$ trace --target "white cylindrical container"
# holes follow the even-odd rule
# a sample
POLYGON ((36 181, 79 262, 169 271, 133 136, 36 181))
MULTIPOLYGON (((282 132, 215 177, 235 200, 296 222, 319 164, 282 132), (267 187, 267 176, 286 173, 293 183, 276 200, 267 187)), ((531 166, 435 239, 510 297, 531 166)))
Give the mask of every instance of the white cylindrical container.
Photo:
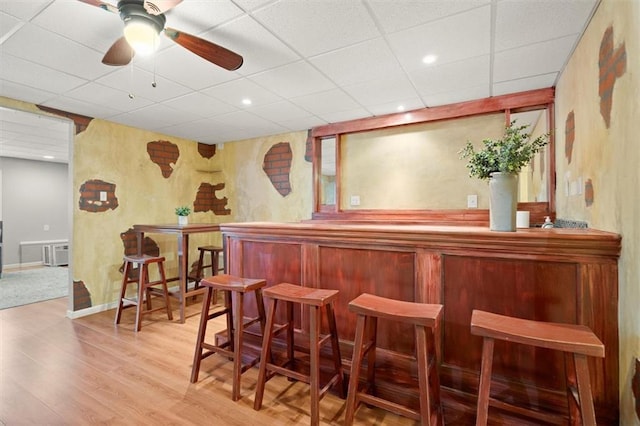
POLYGON ((516 214, 516 227, 519 228, 529 228, 530 226, 530 212, 528 211, 517 211, 516 214))

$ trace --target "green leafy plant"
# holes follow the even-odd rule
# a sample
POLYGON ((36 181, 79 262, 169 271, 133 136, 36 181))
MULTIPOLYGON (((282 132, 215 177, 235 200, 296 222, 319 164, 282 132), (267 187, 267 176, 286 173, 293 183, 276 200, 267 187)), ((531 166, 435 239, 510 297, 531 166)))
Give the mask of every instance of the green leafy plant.
POLYGON ((484 146, 481 150, 476 151, 472 143, 468 140, 466 145, 459 153, 461 159, 469 159, 466 166, 469 170, 469 176, 481 179, 489 179, 492 172, 517 173, 549 142, 549 134, 544 134, 531 141, 531 136, 526 130, 530 125, 517 126, 514 119, 505 129, 503 137, 497 140, 485 139, 482 142, 484 146))
POLYGON ((191 208, 187 206, 178 206, 180 207, 176 207, 175 211, 176 215, 181 216, 188 216, 191 212, 191 208))

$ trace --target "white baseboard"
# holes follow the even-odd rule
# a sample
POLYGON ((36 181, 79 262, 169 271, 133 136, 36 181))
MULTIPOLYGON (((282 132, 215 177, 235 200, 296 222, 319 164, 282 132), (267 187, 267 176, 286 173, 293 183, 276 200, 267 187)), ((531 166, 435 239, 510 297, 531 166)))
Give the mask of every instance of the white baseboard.
POLYGON ((110 303, 96 306, 94 306, 76 311, 67 310, 67 317, 71 319, 81 318, 82 317, 102 312, 116 308, 119 302, 115 301, 110 303))
POLYGON ((35 262, 29 262, 13 264, 6 264, 2 266, 4 272, 5 271, 11 269, 18 269, 27 267, 44 266, 44 262, 42 261, 37 261, 35 262))

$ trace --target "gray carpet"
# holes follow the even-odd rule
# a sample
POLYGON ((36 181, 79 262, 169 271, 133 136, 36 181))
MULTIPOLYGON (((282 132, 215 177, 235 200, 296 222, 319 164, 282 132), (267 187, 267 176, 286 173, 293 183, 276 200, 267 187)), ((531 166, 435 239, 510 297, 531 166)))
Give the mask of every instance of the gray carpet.
POLYGON ((0 309, 4 309, 61 297, 68 296, 69 282, 68 268, 64 267, 41 267, 43 268, 30 269, 18 271, 3 272, 0 281, 0 309))

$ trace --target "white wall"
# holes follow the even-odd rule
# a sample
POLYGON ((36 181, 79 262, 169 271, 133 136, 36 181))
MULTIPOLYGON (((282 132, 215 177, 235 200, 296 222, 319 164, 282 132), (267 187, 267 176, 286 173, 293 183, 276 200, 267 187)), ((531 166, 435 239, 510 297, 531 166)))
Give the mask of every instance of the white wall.
MULTIPOLYGON (((20 241, 69 240, 68 211, 68 164, 0 157, 1 187, 3 231, 3 268, 19 264, 21 259, 20 241)), ((41 246, 28 246, 22 252, 22 263, 41 262, 41 246)))

